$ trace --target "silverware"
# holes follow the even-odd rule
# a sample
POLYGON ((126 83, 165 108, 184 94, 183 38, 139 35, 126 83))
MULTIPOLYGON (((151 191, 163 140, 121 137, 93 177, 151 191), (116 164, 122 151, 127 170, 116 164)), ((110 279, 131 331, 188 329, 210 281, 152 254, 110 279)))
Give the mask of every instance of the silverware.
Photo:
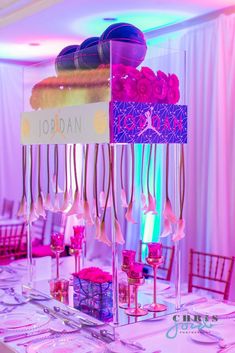
POLYGON ((73 327, 71 328, 81 329, 82 325, 80 322, 78 322, 72 318, 68 318, 64 316, 64 315, 59 312, 52 311, 54 310, 52 309, 47 307, 43 304, 40 302, 32 300, 31 303, 34 304, 39 307, 47 314, 54 318, 60 319, 62 321, 68 326, 73 327))
POLYGON ((32 344, 37 343, 38 343, 45 340, 52 339, 60 338, 62 336, 77 333, 81 330, 75 330, 73 331, 64 331, 60 332, 52 333, 45 337, 42 337, 30 340, 22 343, 18 343, 17 346, 22 346, 26 347, 32 344))
POLYGON ((219 342, 224 340, 223 337, 213 331, 210 330, 210 331, 203 329, 199 329, 198 331, 202 334, 209 337, 214 339, 215 341, 215 342, 219 343, 219 342))
POLYGON ((78 319, 82 325, 83 324, 89 326, 97 326, 97 324, 96 323, 85 318, 81 316, 80 316, 76 313, 71 312, 71 311, 60 308, 61 307, 54 306, 53 308, 56 313, 60 313, 62 314, 70 317, 70 316, 78 318, 78 319))
MULTIPOLYGON (((123 345, 139 349, 140 350, 144 351, 146 350, 142 345, 142 344, 136 341, 134 341, 126 339, 121 339, 119 335, 117 335, 117 340, 121 342, 123 345)), ((100 332, 102 336, 109 337, 113 342, 115 339, 115 335, 109 332, 105 329, 101 329, 100 332)))
POLYGON ((235 342, 231 342, 231 343, 224 345, 224 347, 220 347, 222 348, 218 350, 217 353, 225 353, 226 352, 231 348, 235 346, 235 342))
POLYGON ((3 339, 4 342, 10 342, 29 337, 40 335, 47 333, 51 333, 58 332, 52 329, 48 328, 48 329, 41 330, 33 332, 28 332, 20 334, 15 335, 5 336, 3 339))

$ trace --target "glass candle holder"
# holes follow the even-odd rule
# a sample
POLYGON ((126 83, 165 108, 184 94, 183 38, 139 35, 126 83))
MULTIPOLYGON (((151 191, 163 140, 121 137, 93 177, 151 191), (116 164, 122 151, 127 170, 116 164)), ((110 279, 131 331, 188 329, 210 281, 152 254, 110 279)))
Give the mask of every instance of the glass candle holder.
POLYGON ((55 233, 51 235, 51 250, 55 253, 56 259, 56 279, 59 279, 59 261, 60 255, 64 250, 65 246, 64 245, 64 234, 60 233, 55 233))
MULTIPOLYGON (((132 250, 123 250, 122 253, 122 265, 121 267, 122 271, 126 273, 127 274, 130 268, 131 267, 135 260, 136 251, 132 250)), ((120 303, 119 306, 121 308, 126 309, 131 307, 131 292, 133 292, 131 289, 131 287, 128 281, 127 282, 127 302, 125 303, 120 303)))
POLYGON ((82 238, 77 236, 78 237, 73 236, 75 237, 70 237, 71 242, 70 253, 72 255, 74 255, 75 261, 75 273, 78 273, 80 270, 80 257, 82 250, 83 239, 82 238))
POLYGON ((157 242, 152 242, 147 244, 148 246, 148 257, 151 258, 158 259, 156 258, 161 258, 162 256, 162 244, 157 242))
POLYGON ((153 303, 151 304, 145 305, 144 308, 151 312, 159 312, 164 311, 167 309, 166 305, 157 303, 157 287, 156 289, 157 283, 157 268, 161 265, 163 261, 162 252, 162 244, 160 243, 148 243, 148 256, 146 260, 149 265, 153 267, 153 282, 154 286, 153 293, 153 303))
POLYGON ((135 307, 133 308, 127 308, 125 311, 127 315, 136 317, 138 316, 142 316, 147 315, 148 311, 142 308, 138 305, 138 288, 139 286, 144 284, 143 268, 143 264, 142 263, 134 262, 131 266, 128 272, 128 283, 131 285, 135 286, 135 307))
POLYGON ((83 225, 79 225, 77 226, 73 226, 74 233, 74 237, 78 237, 84 239, 85 239, 85 226, 83 225))
POLYGON ((134 263, 135 259, 136 252, 133 250, 123 250, 122 253, 122 267, 121 267, 124 272, 128 272, 131 265, 134 263))
POLYGON ((50 292, 52 296, 56 299, 59 299, 59 297, 61 302, 63 297, 66 301, 66 298, 68 298, 69 288, 69 281, 65 279, 55 279, 49 281, 50 287, 50 292))

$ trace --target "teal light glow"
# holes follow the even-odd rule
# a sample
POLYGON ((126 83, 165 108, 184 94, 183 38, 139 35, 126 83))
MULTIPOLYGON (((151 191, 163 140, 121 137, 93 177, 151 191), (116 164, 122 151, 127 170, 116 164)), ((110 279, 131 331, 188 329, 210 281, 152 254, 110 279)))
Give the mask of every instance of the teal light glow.
POLYGON ((125 22, 130 23, 136 26, 144 32, 159 28, 185 20, 192 17, 194 15, 193 13, 178 11, 168 11, 152 9, 152 10, 144 10, 128 10, 121 12, 116 11, 112 12, 107 12, 84 17, 76 21, 71 24, 72 29, 76 33, 80 35, 90 36, 101 35, 104 30, 111 24, 117 22, 125 22), (116 18, 116 21, 104 21, 103 18, 116 18))

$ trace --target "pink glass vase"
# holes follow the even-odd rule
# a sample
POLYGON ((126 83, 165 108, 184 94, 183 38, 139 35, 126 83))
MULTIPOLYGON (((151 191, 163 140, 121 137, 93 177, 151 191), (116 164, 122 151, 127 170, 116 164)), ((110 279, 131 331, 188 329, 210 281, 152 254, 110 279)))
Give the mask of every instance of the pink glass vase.
POLYGON ((157 271, 158 267, 162 264, 163 260, 162 253, 162 244, 160 243, 154 242, 156 243, 151 242, 153 243, 148 243, 148 255, 146 259, 147 263, 151 266, 153 267, 153 286, 154 284, 153 293, 153 303, 151 304, 145 305, 144 308, 151 312, 159 312, 164 311, 167 309, 166 305, 157 303, 157 271))

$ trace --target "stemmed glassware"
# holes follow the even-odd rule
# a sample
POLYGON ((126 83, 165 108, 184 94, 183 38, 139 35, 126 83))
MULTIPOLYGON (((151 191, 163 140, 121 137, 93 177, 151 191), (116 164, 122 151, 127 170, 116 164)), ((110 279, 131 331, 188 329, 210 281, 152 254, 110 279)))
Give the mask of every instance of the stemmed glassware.
MULTIPOLYGON (((136 251, 132 250, 123 250, 122 253, 122 265, 121 267, 122 271, 128 274, 128 272, 133 264, 135 260, 136 251)), ((126 309, 131 307, 131 287, 128 281, 127 288, 127 303, 123 303, 119 305, 122 308, 126 309)))
POLYGON ((65 247, 64 242, 64 234, 60 233, 55 233, 51 235, 51 250, 55 253, 56 261, 56 278, 49 281, 50 285, 50 292, 51 292, 53 296, 67 296, 68 294, 69 285, 69 281, 65 279, 61 279, 60 277, 59 268, 59 264, 60 254, 64 251, 65 247))
POLYGON ((147 263, 151 266, 153 267, 153 282, 154 280, 153 303, 151 304, 145 305, 144 308, 151 312, 159 312, 164 311, 168 308, 167 307, 166 305, 157 303, 157 290, 156 286, 157 278, 157 271, 158 267, 162 264, 163 260, 162 253, 162 243, 152 242, 148 244, 148 255, 146 259, 147 263))
POLYGON ((85 240, 85 226, 75 226, 73 227, 74 231, 74 236, 73 236, 69 239, 71 240, 70 253, 72 255, 74 255, 75 261, 75 273, 78 273, 80 270, 80 260, 82 252, 83 244, 85 240))
POLYGON ((125 311, 127 315, 134 316, 142 316, 147 315, 148 311, 138 306, 138 288, 139 286, 144 284, 143 268, 143 264, 138 262, 134 262, 130 267, 129 271, 128 272, 128 281, 129 285, 131 285, 135 286, 135 307, 133 308, 127 308, 125 311))
POLYGON ((60 233, 55 233, 51 235, 51 250, 55 253, 56 259, 56 279, 59 279, 59 263, 60 255, 64 250, 65 247, 64 242, 64 234, 60 233))

